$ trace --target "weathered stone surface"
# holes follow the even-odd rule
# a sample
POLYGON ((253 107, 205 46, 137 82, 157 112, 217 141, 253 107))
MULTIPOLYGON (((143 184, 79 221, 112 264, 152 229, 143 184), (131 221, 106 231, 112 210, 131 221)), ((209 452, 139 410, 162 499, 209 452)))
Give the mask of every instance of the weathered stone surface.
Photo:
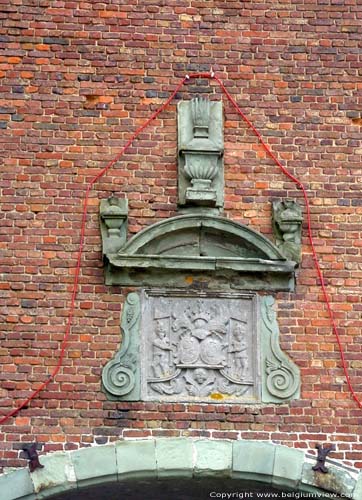
POLYGON ((105 445, 103 446, 86 448, 73 452, 71 456, 77 481, 82 483, 82 485, 90 484, 108 480, 117 480, 116 450, 114 445, 105 445))
MULTIPOLYGON (((326 465, 328 469, 328 473, 324 473, 312 470, 313 464, 307 463, 304 464, 302 474, 302 479, 303 483, 325 490, 329 492, 337 493, 345 498, 352 498, 356 485, 356 480, 350 475, 348 471, 340 467, 337 467, 332 464, 327 462, 326 465)), ((361 496, 356 498, 361 499, 361 496)))
POLYGON ((355 487, 353 491, 353 497, 352 495, 353 500, 360 500, 362 497, 362 473, 360 473, 356 482, 355 487))
POLYGON ((35 470, 31 475, 31 479, 33 483, 35 492, 37 494, 37 498, 46 498, 49 494, 50 489, 54 494, 63 491, 75 488, 77 487, 75 474, 69 454, 65 453, 53 453, 55 454, 45 455, 41 457, 41 462, 44 468, 35 470))
POLYGON ((186 439, 179 438, 179 439, 166 439, 158 439, 156 442, 156 458, 158 474, 159 477, 163 477, 179 475, 185 477, 191 477, 193 473, 193 446, 192 442, 186 439))
POLYGON ((304 461, 304 453, 295 449, 280 446, 275 449, 275 457, 273 469, 273 475, 272 484, 281 486, 296 487, 301 480, 304 461))
POLYGON ((123 308, 121 321, 122 339, 121 348, 112 360, 107 363, 104 368, 102 374, 102 378, 103 388, 110 399, 125 399, 131 401, 140 399, 140 371, 139 348, 139 336, 140 306, 138 294, 131 292, 127 297, 123 308))
POLYGON ((138 477, 142 478, 156 476, 156 457, 155 440, 148 440, 146 441, 133 442, 131 441, 124 441, 116 443, 117 468, 120 481, 121 480, 131 477, 133 478, 138 477))
POLYGON ((279 329, 274 306, 274 298, 270 296, 262 296, 260 302, 261 354, 262 392, 262 402, 279 402, 290 399, 298 398, 300 393, 300 373, 299 369, 286 354, 281 349, 279 343, 279 329))
POLYGON ((29 470, 26 468, 18 470, 1 475, 0 476, 0 496, 2 500, 12 500, 20 498, 24 496, 31 495, 34 493, 34 487, 31 478, 29 470))
POLYGON ((103 387, 109 399, 159 401, 189 401, 228 402, 282 402, 298 396, 300 384, 299 370, 280 348, 278 323, 273 309, 274 299, 267 296, 259 297, 255 294, 188 290, 151 289, 141 292, 141 305, 139 295, 133 292, 128 295, 123 309, 121 325, 123 334, 121 348, 114 358, 104 366, 102 375, 103 387))
POLYGON ((221 476, 226 477, 230 475, 232 464, 232 443, 223 441, 199 440, 195 442, 194 447, 196 451, 194 471, 196 475, 202 475, 221 476))
POLYGON ((103 255, 111 254, 116 252, 126 243, 127 235, 128 199, 120 199, 112 196, 105 200, 101 200, 100 207, 100 217, 102 241, 102 247, 103 255))
POLYGON ((159 290, 149 290, 142 294, 141 349, 141 397, 146 400, 165 400, 233 402, 238 401, 254 402, 260 400, 260 383, 258 359, 259 340, 256 319, 257 300, 255 295, 241 294, 190 292, 159 290))
POLYGON ((288 261, 268 239, 247 227, 224 218, 201 214, 197 215, 183 215, 156 223, 132 237, 117 253, 107 253, 106 284, 149 286, 169 286, 188 287, 187 277, 196 277, 200 272, 209 274, 209 281, 214 281, 220 287, 227 286, 227 288, 269 290, 293 290, 295 263, 288 261))
POLYGON ((211 102, 203 98, 195 98, 190 101, 181 101, 178 106, 178 202, 180 206, 187 205, 189 210, 193 210, 194 206, 222 207, 224 196, 223 142, 223 127, 222 102, 211 102))
POLYGON ((282 201, 274 201, 272 206, 273 210, 273 228, 277 246, 286 258, 299 263, 301 260, 301 230, 303 218, 301 208, 298 203, 292 200, 286 200, 282 201))
POLYGON ((335 463, 328 463, 329 474, 316 474, 312 471, 313 461, 305 457, 301 451, 265 442, 255 441, 233 441, 205 439, 194 439, 156 438, 152 440, 137 440, 121 441, 111 445, 95 446, 88 448, 41 456, 46 468, 30 474, 28 468, 19 469, 0 475, 1 500, 32 500, 51 497, 58 492, 74 490, 75 483, 79 489, 88 485, 154 477, 167 478, 179 477, 186 478, 216 475, 223 485, 226 478, 256 481, 287 489, 293 495, 306 492, 322 500, 327 500, 331 494, 337 494, 344 498, 361 499, 361 477, 357 477, 357 470, 342 467, 335 463), (34 493, 33 482, 38 492, 34 493), (49 476, 46 480, 46 469, 49 476))
POLYGON ((276 447, 269 443, 248 441, 238 441, 233 443, 233 476, 258 480, 259 479, 264 482, 271 482, 274 468, 275 451, 276 447))

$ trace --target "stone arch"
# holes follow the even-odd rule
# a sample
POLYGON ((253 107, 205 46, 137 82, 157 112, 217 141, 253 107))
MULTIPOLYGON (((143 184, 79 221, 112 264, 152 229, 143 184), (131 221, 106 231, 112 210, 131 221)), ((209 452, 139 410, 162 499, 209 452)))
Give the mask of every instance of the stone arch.
POLYGON ((130 255, 140 254, 145 255, 191 255, 217 257, 252 257, 273 260, 286 260, 274 244, 269 241, 266 237, 244 225, 235 222, 226 218, 207 215, 193 214, 179 216, 161 221, 150 226, 141 231, 131 238, 121 251, 130 255))
POLYGON ((156 439, 124 440, 105 445, 95 446, 67 452, 57 452, 41 456, 40 460, 45 468, 36 470, 31 474, 26 467, 0 475, 0 488, 2 500, 14 500, 18 499, 35 500, 44 499, 67 492, 75 492, 79 489, 110 483, 116 483, 120 485, 128 480, 146 480, 185 478, 215 478, 263 483, 271 487, 290 491, 315 493, 317 498, 326 499, 331 492, 348 499, 359 500, 362 496, 362 474, 358 475, 355 470, 346 468, 332 462, 328 463, 329 474, 314 473, 312 467, 315 462, 315 457, 305 455, 302 451, 266 442, 242 440, 237 441, 183 438, 154 438, 156 439))
POLYGON ((106 284, 128 286, 166 286, 170 283, 178 287, 186 287, 185 279, 191 275, 198 280, 201 274, 222 286, 224 280, 239 289, 258 290, 293 290, 296 262, 287 260, 273 243, 264 236, 246 226, 222 217, 200 214, 178 216, 155 223, 136 234, 115 253, 105 253, 106 271, 106 284))

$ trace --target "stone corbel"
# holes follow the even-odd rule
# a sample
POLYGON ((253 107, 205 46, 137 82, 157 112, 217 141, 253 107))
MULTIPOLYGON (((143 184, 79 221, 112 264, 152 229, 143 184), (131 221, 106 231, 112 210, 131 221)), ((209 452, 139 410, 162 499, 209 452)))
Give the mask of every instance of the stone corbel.
POLYGON ((289 400, 298 398, 300 395, 300 374, 299 369, 285 353, 281 349, 279 343, 279 329, 276 314, 274 307, 275 299, 271 296, 264 296, 260 298, 261 306, 261 339, 262 351, 261 356, 262 378, 262 402, 267 403, 279 403, 289 400))
POLYGON ((297 202, 292 200, 287 199, 282 201, 274 201, 272 207, 272 213, 273 229, 276 241, 276 246, 287 259, 295 262, 300 263, 301 259, 301 230, 303 219, 301 208, 297 202))
POLYGON ((100 219, 101 225, 102 245, 103 255, 112 254, 116 253, 126 242, 127 234, 128 199, 120 199, 112 196, 107 199, 102 200, 100 204, 100 219))
POLYGON ((140 302, 139 295, 133 292, 128 294, 123 308, 121 321, 122 341, 121 347, 113 359, 106 364, 102 372, 102 379, 103 389, 109 400, 119 400, 136 401, 140 400, 140 373, 139 346, 140 302))

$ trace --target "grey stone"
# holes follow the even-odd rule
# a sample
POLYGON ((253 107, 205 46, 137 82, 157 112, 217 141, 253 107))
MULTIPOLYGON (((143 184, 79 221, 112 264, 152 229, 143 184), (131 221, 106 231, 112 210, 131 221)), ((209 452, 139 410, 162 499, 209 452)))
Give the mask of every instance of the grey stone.
POLYGON ((156 440, 156 459, 158 475, 160 477, 173 477, 177 476, 188 477, 186 476, 192 477, 193 465, 193 446, 190 440, 180 438, 172 439, 165 438, 156 440))
POLYGON ((181 101, 178 106, 178 202, 180 206, 188 206, 191 212, 194 206, 205 206, 222 208, 224 195, 223 141, 223 127, 222 102, 212 102, 204 98, 196 98, 189 101, 181 101))
POLYGON ((296 487, 301 480, 304 461, 304 453, 298 450, 280 446, 276 448, 275 455, 272 484, 277 486, 288 487, 296 487))
POLYGON ((102 378, 103 388, 109 399, 124 399, 130 401, 136 401, 140 399, 140 370, 139 345, 140 300, 137 293, 132 292, 128 294, 122 311, 121 327, 122 333, 122 342, 120 350, 116 353, 115 357, 104 366, 102 373, 102 378))
POLYGON ((126 242, 127 234, 128 199, 119 199, 113 196, 112 196, 107 199, 100 202, 100 213, 101 229, 103 253, 105 255, 117 252, 126 242))
POLYGON ((300 384, 299 370, 279 346, 279 329, 273 305, 274 299, 268 296, 259 297, 253 293, 189 290, 154 289, 142 291, 141 296, 133 292, 127 296, 122 313, 121 327, 123 332, 121 348, 105 366, 102 373, 103 388, 109 400, 184 401, 223 403, 283 402, 299 396, 300 384))
POLYGON ((301 208, 298 203, 292 200, 286 200, 282 201, 274 201, 272 206, 273 212, 273 229, 276 240, 276 245, 287 259, 300 263, 301 259, 301 230, 303 219, 301 208))
POLYGON ((296 263, 287 260, 275 246, 265 237, 247 227, 224 218, 203 214, 178 216, 152 225, 134 236, 116 253, 108 252, 106 243, 104 249, 107 258, 106 277, 106 284, 146 286, 174 286, 188 287, 190 278, 196 273, 209 273, 210 279, 222 286, 224 282, 229 289, 286 290, 292 291, 294 287, 294 272, 296 263))
POLYGON ((352 495, 353 500, 361 500, 362 496, 362 473, 360 473, 357 479, 357 480, 353 493, 353 497, 352 495))
POLYGON ((31 480, 30 473, 28 469, 22 469, 0 475, 0 484, 1 500, 12 500, 20 498, 27 495, 31 495, 34 493, 34 489, 33 484, 31 480))
POLYGON ((195 476, 204 476, 208 475, 211 476, 226 477, 230 476, 232 463, 232 443, 227 441, 207 440, 199 440, 194 443, 194 447, 196 451, 194 470, 195 476))
POLYGON ((237 441, 233 443, 233 458, 232 473, 233 477, 257 480, 264 482, 271 482, 273 473, 276 447, 270 443, 251 441, 237 441))
MULTIPOLYGON (((326 465, 328 469, 328 473, 323 473, 318 471, 314 471, 312 468, 314 464, 310 463, 305 463, 303 467, 302 478, 303 485, 304 484, 310 485, 319 489, 338 494, 345 498, 353 498, 354 491, 356 486, 356 480, 350 475, 348 471, 340 467, 337 467, 327 461, 326 465)), ((362 496, 355 498, 361 500, 362 496)))
POLYGON ((115 445, 105 445, 103 446, 93 446, 88 448, 84 448, 71 453, 71 457, 77 481, 79 486, 85 486, 89 484, 94 484, 100 482, 104 482, 117 480, 117 473, 116 452, 115 445))
POLYGON ((223 293, 206 294, 206 292, 154 290, 142 293, 141 348, 141 396, 143 400, 230 402, 240 401, 253 402, 260 401, 260 380, 258 358, 259 341, 256 320, 257 297, 251 294, 223 293))
POLYGON ((53 494, 72 489, 77 487, 75 474, 69 453, 55 453, 53 454, 45 455, 41 457, 41 462, 44 467, 45 468, 37 469, 30 475, 34 486, 34 490, 37 495, 37 498, 47 498, 51 492, 53 494))
POLYGON ((274 309, 274 298, 271 296, 264 296, 259 298, 261 302, 260 309, 261 315, 260 319, 261 337, 262 397, 262 402, 279 402, 286 400, 298 398, 300 394, 300 373, 299 369, 286 354, 281 349, 279 343, 279 329, 276 316, 274 309))
POLYGON ((144 440, 142 441, 123 441, 116 444, 117 467, 120 480, 131 478, 141 478, 152 477, 156 475, 156 459, 155 440, 144 440))

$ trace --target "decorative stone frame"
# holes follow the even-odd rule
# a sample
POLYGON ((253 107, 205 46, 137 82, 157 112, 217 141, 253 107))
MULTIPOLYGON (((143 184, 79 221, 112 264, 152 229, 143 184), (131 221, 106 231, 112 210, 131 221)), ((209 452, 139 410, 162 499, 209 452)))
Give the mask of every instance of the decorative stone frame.
MULTIPOLYGON (((299 369, 281 349, 279 345, 279 330, 274 309, 274 298, 270 296, 260 296, 248 294, 247 296, 254 301, 257 315, 261 320, 256 322, 255 327, 261 329, 255 332, 256 339, 260 338, 260 348, 258 352, 257 364, 260 368, 260 386, 258 390, 260 396, 252 402, 257 403, 278 403, 299 397, 300 385, 300 376, 299 369)), ((145 361, 141 355, 141 347, 140 324, 148 298, 147 291, 142 291, 143 308, 141 304, 141 296, 137 293, 133 292, 128 295, 122 313, 121 327, 123 336, 121 348, 112 360, 107 363, 103 369, 102 378, 103 388, 109 400, 136 401, 144 399, 150 400, 141 389, 144 384, 145 370, 143 365, 145 361)), ((209 402, 230 402, 226 394, 217 393, 218 397, 209 402)), ((189 297, 209 297, 208 292, 198 292, 194 290, 188 293, 189 297)), ((229 293, 225 296, 237 298, 241 294, 229 293)), ((147 335, 152 335, 152 329, 148 324, 147 335)), ((234 402, 246 402, 241 399, 235 398, 234 402)), ((185 292, 180 291, 180 296, 185 296, 185 292)), ((163 291, 163 295, 167 297, 167 291, 163 291)), ((176 397, 168 400, 181 400, 176 397)), ((172 295, 177 296, 175 290, 172 295)), ((153 291, 151 295, 157 293, 153 291)), ((143 336, 147 334, 143 331, 143 336)))

